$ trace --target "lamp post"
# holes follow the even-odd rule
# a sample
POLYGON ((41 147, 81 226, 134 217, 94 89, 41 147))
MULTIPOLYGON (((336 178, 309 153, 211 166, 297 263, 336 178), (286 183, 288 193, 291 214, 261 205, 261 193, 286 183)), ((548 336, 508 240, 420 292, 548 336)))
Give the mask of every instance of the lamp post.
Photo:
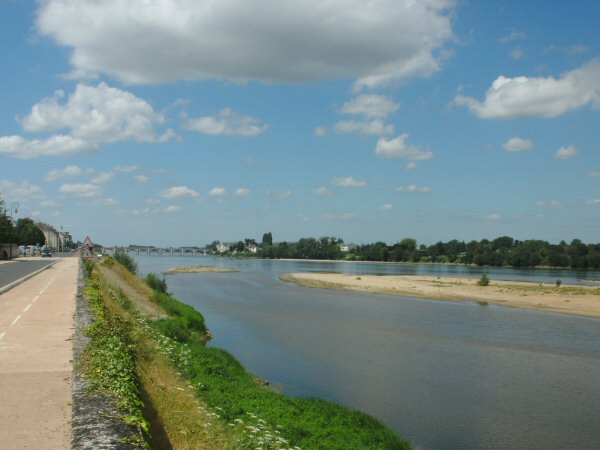
MULTIPOLYGON (((18 213, 19 203, 17 202, 12 202, 10 208, 10 214, 11 222, 12 224, 13 216, 13 210, 15 215, 18 213)), ((12 260, 12 237, 9 237, 9 260, 12 260)), ((9 236, 11 236, 10 233, 9 236)))

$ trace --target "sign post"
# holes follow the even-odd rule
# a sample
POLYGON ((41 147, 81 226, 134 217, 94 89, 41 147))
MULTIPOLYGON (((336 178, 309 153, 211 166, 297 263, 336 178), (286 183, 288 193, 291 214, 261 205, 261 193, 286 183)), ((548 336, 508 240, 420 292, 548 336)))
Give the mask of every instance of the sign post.
POLYGON ((93 258, 93 249, 94 245, 91 240, 89 236, 87 236, 82 245, 82 256, 84 259, 88 259, 93 258))

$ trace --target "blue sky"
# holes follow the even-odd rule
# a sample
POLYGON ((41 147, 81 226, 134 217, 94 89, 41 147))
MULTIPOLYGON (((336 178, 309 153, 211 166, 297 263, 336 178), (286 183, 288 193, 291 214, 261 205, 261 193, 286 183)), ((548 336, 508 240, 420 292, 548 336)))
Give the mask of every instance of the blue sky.
POLYGON ((6 1, 0 5, 0 192, 6 203, 19 202, 18 218, 28 216, 104 244, 202 245, 209 242, 256 238, 271 230, 275 241, 334 235, 348 242, 398 241, 407 236, 426 244, 453 239, 470 240, 510 235, 514 238, 598 242, 600 217, 600 1, 473 2, 376 0, 206 1, 78 0, 6 1))

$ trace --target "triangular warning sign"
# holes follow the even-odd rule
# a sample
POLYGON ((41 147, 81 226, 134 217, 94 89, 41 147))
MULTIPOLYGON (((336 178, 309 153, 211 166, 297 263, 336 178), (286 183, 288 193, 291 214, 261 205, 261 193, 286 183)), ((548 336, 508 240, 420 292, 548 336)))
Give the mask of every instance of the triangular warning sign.
POLYGON ((93 244, 89 236, 87 236, 82 246, 85 248, 93 248, 94 245, 93 244))
POLYGON ((87 259, 92 258, 93 258, 93 255, 90 248, 88 247, 83 247, 82 257, 87 259))

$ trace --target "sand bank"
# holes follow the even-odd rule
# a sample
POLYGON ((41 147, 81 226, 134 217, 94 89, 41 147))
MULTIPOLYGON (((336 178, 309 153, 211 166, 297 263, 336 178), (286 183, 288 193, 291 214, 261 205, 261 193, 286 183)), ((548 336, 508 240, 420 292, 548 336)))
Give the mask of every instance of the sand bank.
POLYGON ((163 273, 167 275, 179 273, 200 273, 202 272, 219 273, 238 272, 238 270, 229 268, 218 267, 212 266, 188 266, 184 267, 178 267, 172 268, 163 273))
POLYGON ((600 288, 583 286, 543 284, 524 282, 496 281, 492 279, 488 286, 477 286, 478 279, 455 278, 428 276, 395 276, 351 275, 327 273, 295 273, 281 276, 282 281, 289 281, 308 287, 348 290, 443 300, 464 301, 476 301, 483 305, 493 303, 511 307, 518 307, 558 312, 593 317, 600 317, 600 288))

